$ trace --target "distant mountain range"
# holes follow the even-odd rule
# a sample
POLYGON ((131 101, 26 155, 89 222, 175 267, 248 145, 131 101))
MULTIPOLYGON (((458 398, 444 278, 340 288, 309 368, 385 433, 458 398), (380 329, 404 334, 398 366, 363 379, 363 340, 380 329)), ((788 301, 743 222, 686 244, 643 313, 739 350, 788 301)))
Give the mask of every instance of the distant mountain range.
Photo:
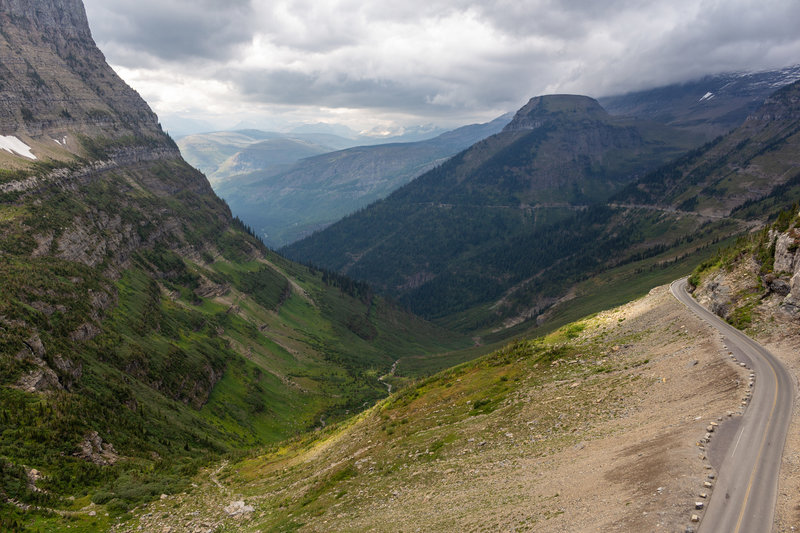
POLYGON ((758 72, 730 73, 706 76, 697 80, 621 95, 599 98, 600 104, 611 114, 637 117, 652 120, 705 135, 709 139, 728 132, 742 123, 748 115, 756 110, 770 94, 779 88, 800 80, 800 64, 782 69, 758 72))
POLYGON ((249 173, 257 170, 267 173, 278 173, 285 170, 300 159, 314 155, 343 149, 358 145, 357 141, 328 133, 300 133, 288 134, 250 129, 196 134, 181 138, 177 142, 183 156, 194 166, 206 174, 213 186, 236 175, 249 173))
POLYGON ((226 200, 234 211, 270 246, 276 247, 293 242, 318 230, 386 195, 479 140, 500 131, 511 117, 501 117, 489 123, 462 127, 429 140, 410 143, 395 143, 350 148, 303 159, 281 172, 275 167, 229 178, 217 185, 217 193, 226 200))
MULTIPOLYGON (((292 243, 387 195, 417 176, 479 140, 495 133, 510 119, 510 115, 491 122, 483 129, 469 127, 417 143, 408 141, 436 133, 434 128, 420 128, 387 140, 393 143, 380 147, 374 145, 388 141, 359 135, 344 127, 324 124, 306 125, 285 133, 246 130, 193 135, 180 139, 178 143, 186 159, 207 174, 216 192, 228 202, 233 210, 271 246, 278 247, 292 243)), ((776 88, 800 79, 800 66, 773 71, 708 76, 695 81, 599 99, 600 104, 612 115, 667 125, 690 134, 686 141, 698 145, 736 127, 776 88)))
POLYGON ((750 221, 762 221, 799 197, 797 83, 776 92, 732 132, 669 162, 688 146, 686 128, 611 117, 591 98, 572 96, 549 96, 532 99, 501 133, 480 142, 382 200, 312 236, 282 249, 291 258, 320 265, 365 280, 423 315, 466 330, 505 328, 538 316, 568 294, 576 283, 614 268, 661 256, 676 259, 746 228, 750 221))
POLYGON ((235 176, 261 170, 269 175, 286 170, 287 166, 306 157, 358 146, 372 146, 381 144, 418 142, 434 138, 447 132, 439 128, 431 127, 410 128, 401 135, 389 136, 377 136, 363 135, 341 125, 319 123, 296 126, 287 132, 266 131, 250 127, 242 127, 231 130, 191 134, 178 137, 177 143, 188 162, 205 173, 213 184, 235 176), (247 166, 238 166, 235 161, 227 161, 248 148, 253 148, 243 157, 250 162, 247 166), (263 151, 261 156, 255 155, 263 151))
POLYGON ((507 115, 486 124, 465 126, 427 140, 412 142, 396 142, 366 146, 352 146, 358 141, 323 133, 295 133, 290 135, 252 130, 195 135, 181 139, 178 143, 184 156, 207 174, 217 193, 228 202, 234 212, 270 246, 277 247, 293 242, 318 230, 386 195, 453 155, 476 142, 501 130, 512 117, 507 115))

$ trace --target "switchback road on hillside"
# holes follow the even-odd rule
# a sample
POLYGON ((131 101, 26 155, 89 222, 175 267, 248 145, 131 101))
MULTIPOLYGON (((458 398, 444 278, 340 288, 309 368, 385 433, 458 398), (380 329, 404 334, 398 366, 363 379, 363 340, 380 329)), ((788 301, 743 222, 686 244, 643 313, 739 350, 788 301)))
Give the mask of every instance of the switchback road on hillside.
POLYGON ((794 379, 784 365, 769 351, 698 304, 687 292, 687 279, 683 278, 671 284, 671 292, 676 298, 722 334, 725 344, 738 360, 746 363, 756 376, 752 398, 742 419, 740 427, 723 459, 710 502, 700 525, 699 533, 763 533, 772 531, 781 460, 792 413, 795 390, 794 379))

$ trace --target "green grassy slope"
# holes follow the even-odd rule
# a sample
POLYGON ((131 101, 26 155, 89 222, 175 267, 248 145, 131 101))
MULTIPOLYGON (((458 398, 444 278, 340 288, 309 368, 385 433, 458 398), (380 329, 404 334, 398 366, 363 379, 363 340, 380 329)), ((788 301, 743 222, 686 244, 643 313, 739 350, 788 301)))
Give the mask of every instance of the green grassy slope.
POLYGON ((8 470, 2 490, 20 506, 0 504, 7 520, 23 520, 26 505, 73 510, 91 500, 117 516, 129 506, 184 487, 189 472, 214 457, 287 438, 362 409, 388 392, 378 378, 388 371, 396 359, 464 347, 469 342, 399 310, 363 286, 343 278, 293 264, 264 249, 206 188, 195 183, 198 173, 178 160, 114 169, 66 192, 59 188, 6 196, 0 204, 0 355, 0 434, 0 461, 8 470), (119 456, 114 465, 99 465, 78 456, 80 445, 94 431, 119 456), (22 466, 39 470, 45 476, 38 485, 46 494, 29 489, 22 466), (180 192, 167 196, 151 192, 167 184, 180 192))
MULTIPOLYGON (((662 418, 665 434, 642 435, 639 416, 654 415, 644 398, 661 393, 665 368, 678 367, 669 379, 704 379, 728 372, 722 364, 703 373, 687 364, 694 356, 685 354, 699 338, 688 331, 684 311, 664 287, 649 297, 603 314, 582 319, 540 338, 513 342, 484 357, 416 382, 348 421, 302 437, 194 478, 198 487, 138 512, 123 532, 182 524, 210 523, 224 531, 387 531, 419 527, 427 531, 478 530, 508 530, 513 521, 515 529, 528 531, 573 529, 593 532, 606 517, 587 522, 586 500, 576 500, 578 469, 592 486, 607 487, 609 495, 595 495, 615 506, 610 521, 621 523, 624 515, 642 515, 642 509, 652 509, 651 493, 679 468, 662 466, 642 442, 674 437, 676 420, 668 415, 662 418), (240 517, 228 517, 223 508, 236 498, 254 509, 240 517), (605 477, 604 470, 623 469, 639 472, 624 481, 605 477), (636 480, 654 483, 652 491, 630 490, 636 480), (584 513, 580 528, 569 521, 584 513), (549 521, 566 512, 559 523, 549 521), (616 489, 624 496, 609 496, 616 489)), ((679 392, 664 402, 683 402, 685 407, 697 397, 679 392)), ((691 437, 677 443, 693 459, 697 452, 691 437)), ((689 520, 686 509, 677 509, 678 519, 689 520)), ((704 426, 697 422, 696 433, 701 435, 704 426)), ((719 387, 731 392, 728 382, 719 387)), ((694 468, 704 473, 699 460, 694 468)))

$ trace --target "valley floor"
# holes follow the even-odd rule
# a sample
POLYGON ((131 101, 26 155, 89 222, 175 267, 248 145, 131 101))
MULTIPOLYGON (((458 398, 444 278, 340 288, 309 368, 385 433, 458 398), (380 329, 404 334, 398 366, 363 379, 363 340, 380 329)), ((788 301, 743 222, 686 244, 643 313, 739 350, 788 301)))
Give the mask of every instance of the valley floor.
MULTIPOLYGON (((260 456, 206 472, 191 492, 167 497, 136 513, 135 518, 116 527, 116 531, 196 532, 217 531, 529 531, 545 532, 648 531, 685 532, 699 500, 714 472, 701 440, 712 422, 728 425, 737 418, 747 387, 747 372, 731 362, 718 334, 673 298, 663 286, 641 299, 560 330, 541 343, 524 341, 478 363, 464 365, 397 394, 348 423, 260 456), (540 354, 556 347, 566 356, 547 359, 540 354)), ((800 494, 800 425, 793 425, 780 494, 800 494)), ((800 370, 798 346, 767 342, 777 355, 785 355, 795 371, 800 370)), ((787 495, 780 500, 779 524, 797 520, 798 513, 787 495)))

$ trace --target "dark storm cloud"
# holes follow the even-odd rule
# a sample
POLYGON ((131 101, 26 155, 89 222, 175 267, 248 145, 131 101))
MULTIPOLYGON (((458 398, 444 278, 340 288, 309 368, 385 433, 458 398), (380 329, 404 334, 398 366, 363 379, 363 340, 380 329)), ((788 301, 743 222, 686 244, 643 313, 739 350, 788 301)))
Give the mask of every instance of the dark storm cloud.
POLYGON ((274 99, 284 104, 295 105, 317 105, 327 107, 347 107, 357 100, 363 107, 386 108, 396 107, 400 101, 407 105, 424 98, 424 88, 413 86, 406 86, 394 80, 360 79, 350 79, 346 73, 340 73, 334 78, 324 77, 318 74, 283 71, 272 71, 249 74, 232 73, 232 78, 247 96, 256 100, 267 98, 274 99))
POLYGON ((386 113, 424 118, 458 112, 465 116, 513 109, 532 96, 548 92, 572 92, 599 96, 682 81, 716 72, 772 68, 800 62, 799 2, 793 0, 418 0, 365 2, 361 0, 253 0, 249 1, 175 0, 85 0, 94 34, 110 61, 148 79, 146 96, 167 107, 156 82, 160 71, 166 84, 181 79, 189 101, 193 85, 218 87, 232 109, 280 106, 287 113, 293 106, 361 110, 365 118, 386 113))
POLYGON ((200 59, 224 60, 234 54, 237 46, 250 41, 254 30, 250 0, 85 0, 87 10, 95 39, 117 63, 127 67, 148 66, 159 63, 200 59))

